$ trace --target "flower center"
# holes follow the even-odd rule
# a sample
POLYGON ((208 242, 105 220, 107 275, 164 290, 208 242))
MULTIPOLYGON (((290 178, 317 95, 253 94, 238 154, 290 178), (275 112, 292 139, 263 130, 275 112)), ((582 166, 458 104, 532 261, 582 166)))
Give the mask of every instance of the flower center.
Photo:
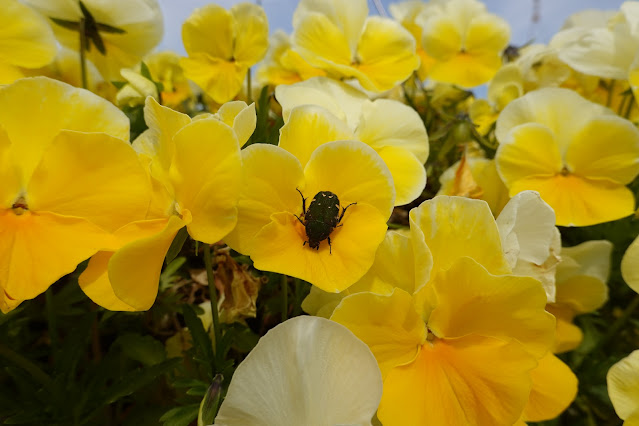
POLYGON ((28 210, 28 206, 24 197, 21 196, 13 203, 12 208, 14 214, 19 215, 17 216, 24 214, 24 212, 28 210))

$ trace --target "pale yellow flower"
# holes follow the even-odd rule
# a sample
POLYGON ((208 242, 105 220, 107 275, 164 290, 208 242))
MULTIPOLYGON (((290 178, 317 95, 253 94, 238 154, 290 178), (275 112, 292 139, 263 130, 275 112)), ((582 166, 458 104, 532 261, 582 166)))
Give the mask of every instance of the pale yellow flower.
POLYGON ((98 69, 106 80, 111 81, 120 79, 120 69, 134 66, 154 47, 160 42, 163 34, 163 19, 158 0, 82 0, 85 11, 80 7, 80 2, 64 0, 25 0, 51 20, 51 24, 57 38, 61 44, 77 52, 80 46, 79 21, 84 18, 86 22, 93 20, 94 27, 89 29, 92 35, 88 38, 87 57, 98 69))
POLYGON ((639 425, 639 351, 638 349, 612 366, 608 372, 607 376, 608 392, 614 408, 620 418, 624 420, 624 426, 635 426, 639 425))

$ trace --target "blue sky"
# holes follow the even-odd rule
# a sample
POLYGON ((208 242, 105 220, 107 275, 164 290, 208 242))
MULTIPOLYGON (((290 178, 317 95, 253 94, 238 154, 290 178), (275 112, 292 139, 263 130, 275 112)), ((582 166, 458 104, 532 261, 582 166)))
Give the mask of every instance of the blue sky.
MULTIPOLYGON (((488 10, 503 17, 510 23, 512 30, 511 44, 521 45, 532 38, 539 42, 548 42, 554 33, 558 31, 567 17, 575 12, 586 9, 602 9, 607 10, 618 9, 623 0, 538 0, 540 4, 540 18, 538 23, 533 25, 531 21, 533 6, 533 0, 484 0, 488 10)), ((181 26, 183 21, 198 7, 211 3, 216 3, 228 8, 232 5, 241 2, 237 0, 220 0, 211 2, 206 0, 159 0, 164 12, 165 22, 165 36, 159 48, 173 50, 184 54, 181 38, 181 26)), ((288 32, 292 30, 292 15, 298 0, 261 0, 269 20, 271 31, 280 28, 288 32)), ((375 9, 369 0, 370 13, 375 13, 375 9)), ((383 4, 387 7, 392 1, 382 0, 383 4)))

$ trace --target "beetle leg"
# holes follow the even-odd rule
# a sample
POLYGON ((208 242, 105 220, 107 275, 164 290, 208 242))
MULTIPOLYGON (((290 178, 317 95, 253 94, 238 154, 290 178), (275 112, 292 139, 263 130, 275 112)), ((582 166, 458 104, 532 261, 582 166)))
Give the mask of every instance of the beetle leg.
POLYGON ((296 189, 302 198, 303 202, 303 213, 305 216, 306 212, 306 207, 305 203, 306 199, 303 195, 301 191, 297 188, 296 189))
POLYGON ((349 207, 357 204, 357 202, 355 202, 350 204, 345 207, 342 208, 342 212, 340 216, 339 215, 338 223, 340 223, 344 216, 345 212, 349 207))
POLYGON ((304 226, 306 226, 299 216, 295 215, 294 215, 300 223, 304 226))
POLYGON ((332 248, 330 236, 328 238, 329 250, 329 254, 332 254, 332 248))

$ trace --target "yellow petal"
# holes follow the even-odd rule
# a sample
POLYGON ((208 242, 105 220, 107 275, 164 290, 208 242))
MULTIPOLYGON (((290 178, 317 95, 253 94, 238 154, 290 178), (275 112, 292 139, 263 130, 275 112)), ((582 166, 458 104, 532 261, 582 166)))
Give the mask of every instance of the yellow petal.
POLYGON ((449 60, 455 56, 462 48, 462 37, 459 27, 452 18, 444 15, 440 15, 428 19, 428 25, 424 27, 422 45, 427 55, 439 61, 444 61, 449 60))
POLYGON ((6 208, 11 207, 16 200, 21 194, 21 184, 18 170, 10 160, 11 160, 9 151, 11 143, 7 136, 6 132, 0 127, 0 182, 3 182, 0 186, 0 208, 6 208))
POLYGON ((0 127, 3 127, 12 143, 11 149, 13 158, 20 167, 24 181, 28 181, 43 152, 62 129, 86 132, 100 132, 125 140, 129 140, 129 120, 119 109, 106 100, 83 89, 78 89, 61 82, 42 77, 36 77, 22 80, 0 89, 0 127))
POLYGON ((189 233, 194 239, 209 244, 217 242, 234 228, 237 220, 237 203, 241 182, 241 158, 238 140, 232 128, 214 119, 195 121, 186 126, 174 136, 175 153, 170 173, 174 188, 176 201, 182 209, 188 209, 193 216, 193 220, 188 226, 189 233))
POLYGON ((290 275, 305 280, 327 292, 340 292, 354 283, 363 276, 373 263, 376 250, 384 238, 386 230, 386 217, 373 207, 365 203, 361 203, 348 208, 340 225, 330 235, 331 247, 326 239, 321 242, 318 251, 305 244, 308 239, 303 226, 293 214, 288 212, 271 214, 272 221, 258 232, 252 240, 250 254, 257 269, 290 275))
POLYGON ((476 53, 481 52, 489 52, 499 54, 507 47, 510 36, 510 29, 508 23, 497 15, 487 13, 473 17, 467 29, 465 44, 465 49, 470 52, 476 53))
POLYGON ((539 365, 535 369, 531 371, 531 377, 533 381, 533 386, 528 403, 522 416, 527 421, 536 422, 553 419, 558 416, 572 403, 577 393, 578 379, 568 366, 553 354, 549 353, 539 360, 539 365))
POLYGON ((106 251, 101 251, 92 256, 86 268, 80 276, 78 280, 81 288, 86 295, 95 303, 111 311, 135 311, 135 308, 120 300, 114 292, 108 277, 108 264, 114 252, 106 251))
POLYGON ((0 286, 0 311, 5 314, 9 312, 14 309, 23 302, 20 300, 12 299, 0 286))
POLYGON ((639 293, 639 236, 630 245, 623 256, 621 264, 621 272, 624 280, 635 292, 639 293))
MULTIPOLYGON (((604 283, 608 280, 611 264, 611 255, 613 248, 613 244, 605 240, 591 240, 574 246, 562 248, 561 254, 563 261, 559 266, 557 272, 557 279, 558 283, 575 275, 585 275, 593 277, 604 283)), ((593 310, 600 306, 592 307, 593 310)))
MULTIPOLYGON (((138 239, 122 247, 115 252, 108 263, 108 278, 111 284, 115 298, 137 311, 148 310, 153 304, 157 295, 160 275, 165 256, 175 236, 179 230, 190 222, 190 216, 187 211, 183 220, 177 216, 171 216, 162 231, 145 238, 138 239)), ((108 298, 105 303, 109 302, 108 298)))
POLYGON ((470 257, 482 265, 490 272, 494 274, 510 273, 510 269, 502 252, 500 236, 494 219, 486 203, 479 200, 473 200, 460 197, 437 196, 433 199, 426 201, 410 212, 411 231, 414 238, 424 240, 433 255, 433 273, 447 269, 458 259, 462 257, 470 257))
POLYGON ((639 130, 629 121, 616 116, 605 116, 592 119, 575 137, 566 152, 566 164, 571 172, 581 176, 593 179, 607 179, 620 184, 629 184, 639 173, 639 130))
POLYGON ((203 53, 210 55, 211 57, 229 60, 233 57, 233 18, 231 13, 220 6, 215 4, 210 4, 200 8, 196 9, 183 24, 182 29, 182 38, 186 52, 190 56, 203 53))
POLYGON ((525 348, 538 358, 548 351, 554 340, 555 326, 555 318, 544 310, 546 303, 546 295, 540 283, 533 278, 508 275, 495 276, 488 273, 481 265, 469 258, 461 258, 446 271, 442 271, 433 278, 432 289, 436 296, 436 305, 429 318, 428 326, 437 337, 451 338, 474 334, 499 338, 503 340, 514 338, 523 344, 525 348))
POLYGON ((242 185, 238 207, 238 218, 237 225, 230 234, 225 237, 225 242, 235 250, 246 254, 250 254, 253 238, 262 228, 271 222, 271 214, 279 212, 290 211, 301 212, 301 200, 296 188, 302 189, 304 177, 302 168, 297 158, 283 149, 275 146, 264 144, 254 144, 241 151, 242 159, 242 185))
POLYGON ((245 63, 249 67, 255 64, 264 58, 268 47, 268 22, 267 17, 262 7, 254 4, 246 2, 234 5, 230 11, 233 17, 235 38, 233 48, 233 53, 235 60, 245 63))
POLYGON ((329 17, 324 14, 316 12, 308 12, 301 16, 295 26, 292 36, 292 43, 294 47, 301 55, 309 63, 320 68, 326 68, 331 69, 335 65, 350 66, 352 57, 352 53, 349 46, 349 42, 345 35, 335 23, 331 21, 329 17))
POLYGON ((280 130, 279 146, 296 156, 304 168, 315 149, 324 143, 341 140, 353 140, 354 136, 345 123, 337 118, 327 110, 321 107, 313 105, 302 105, 292 109, 288 121, 280 130))
POLYGON ((384 379, 394 367, 407 364, 413 361, 418 354, 420 345, 425 341, 426 335, 425 325, 415 310, 411 296, 401 289, 396 289, 392 294, 384 296, 367 293, 354 294, 343 299, 334 312, 330 319, 346 326, 361 340, 368 345, 376 359, 382 373, 384 379))
POLYGON ((396 194, 395 205, 404 205, 413 201, 419 197, 425 189, 426 183, 426 171, 423 163, 413 154, 407 150, 396 146, 387 146, 380 149, 378 153, 388 168, 392 176, 396 194))
POLYGON ((537 123, 548 128, 555 138, 559 151, 563 154, 576 135, 594 118, 614 114, 611 110, 585 99, 572 90, 557 88, 544 88, 527 93, 525 96, 511 101, 502 112, 497 122, 496 131, 497 140, 501 143, 507 139, 507 135, 514 127, 528 123, 537 123))
POLYGON ((378 209, 384 217, 390 216, 394 203, 395 193, 391 174, 381 158, 374 150, 362 142, 354 141, 337 141, 323 144, 313 152, 304 170, 306 181, 305 196, 311 197, 319 191, 330 191, 337 195, 343 206, 356 202, 360 204, 366 203, 378 209))
POLYGON ((17 80, 25 77, 24 73, 21 69, 17 67, 2 61, 0 61, 0 84, 4 85, 13 83, 17 80))
MULTIPOLYGON (((534 123, 527 123, 517 127, 510 132, 505 140, 501 140, 495 159, 498 171, 507 187, 511 188, 520 179, 532 176, 552 176, 562 171, 563 164, 555 137, 548 127, 534 123)), ((511 190, 511 196, 515 194, 511 190)))
POLYGON ((47 212, 36 212, 26 211, 18 216, 11 210, 0 211, 0 286, 10 298, 21 301, 34 298, 63 276, 74 271, 77 265, 101 249, 112 245, 112 236, 85 219, 65 216, 47 212))
POLYGON ((36 168, 27 190, 27 203, 30 209, 37 211, 49 211, 64 215, 84 218, 109 231, 113 231, 132 221, 144 218, 150 201, 148 179, 134 151, 128 143, 105 134, 95 133, 90 134, 67 131, 59 134, 43 155, 41 161, 36 168))
POLYGON ((363 87, 368 90, 379 92, 391 89, 408 78, 419 66, 420 61, 416 51, 416 43, 411 34, 396 21, 375 16, 371 16, 367 20, 357 48, 357 56, 359 61, 356 65, 357 70, 361 72, 364 76, 356 75, 363 87))
POLYGON ((534 177, 525 178, 515 181, 510 187, 510 194, 513 195, 524 190, 533 190, 539 192, 542 197, 553 209, 556 215, 556 224, 560 226, 587 226, 619 219, 628 216, 634 212, 635 201, 633 193, 625 186, 605 180, 593 180, 570 174, 566 176, 559 174, 552 177, 534 177))
POLYGON ((57 48, 53 33, 47 22, 37 12, 15 0, 6 0, 3 4, 3 9, 0 18, 0 62, 27 68, 37 68, 49 64, 54 58, 57 52, 57 48))
POLYGON ((160 105, 154 98, 150 97, 146 99, 144 110, 144 117, 149 129, 144 138, 138 138, 133 142, 133 146, 139 154, 143 154, 151 158, 154 163, 151 171, 155 178, 159 178, 160 171, 164 173, 168 172, 173 156, 175 149, 173 138, 180 129, 191 122, 190 117, 167 107, 160 105), (159 166, 160 170, 156 170, 159 166))
POLYGON ((253 102, 250 106, 242 101, 234 101, 232 102, 228 102, 221 106, 217 113, 221 121, 233 128, 239 141, 240 146, 244 146, 253 133, 256 127, 257 118, 256 115, 255 105, 253 102))
POLYGON ((493 338, 478 336, 466 336, 458 339, 438 340, 424 344, 414 362, 392 369, 385 379, 382 398, 378 411, 378 416, 382 423, 389 426, 397 425, 414 426, 430 424, 439 425, 511 425, 518 419, 526 403, 531 387, 530 371, 536 366, 536 361, 515 342, 506 342, 493 338))
POLYGON ((429 72, 429 77, 435 81, 453 84, 463 87, 471 88, 488 82, 497 72, 502 64, 502 60, 499 53, 482 53, 460 52, 460 53, 443 62, 433 64, 429 72))
POLYGON ((214 101, 220 104, 224 103, 232 99, 240 92, 248 67, 246 64, 222 59, 203 53, 197 53, 188 58, 181 58, 180 64, 184 70, 185 76, 196 83, 206 94, 212 97, 214 101))
POLYGON ((607 375, 608 392, 614 408, 620 418, 625 420, 637 415, 639 408, 639 351, 635 351, 611 367, 607 375))
POLYGON ((580 328, 572 323, 575 315, 574 311, 568 306, 557 304, 549 304, 546 308, 547 311, 556 317, 557 322, 555 343, 552 349, 552 352, 558 354, 574 350, 580 345, 583 339, 583 333, 580 328))

